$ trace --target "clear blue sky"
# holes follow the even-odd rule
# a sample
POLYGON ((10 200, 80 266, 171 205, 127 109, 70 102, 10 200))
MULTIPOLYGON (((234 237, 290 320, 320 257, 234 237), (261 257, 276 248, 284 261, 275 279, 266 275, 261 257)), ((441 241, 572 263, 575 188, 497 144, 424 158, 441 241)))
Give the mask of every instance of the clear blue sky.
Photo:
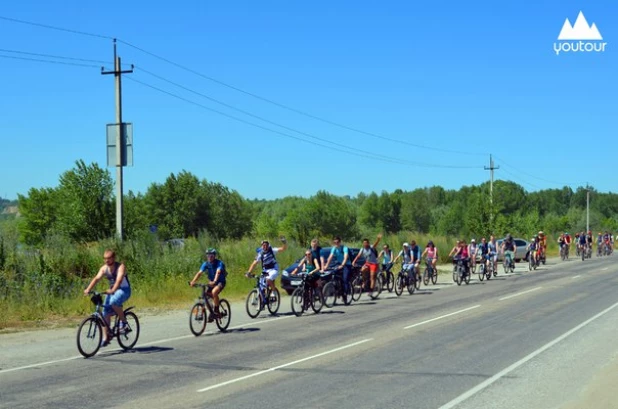
MULTIPOLYGON (((520 182, 528 191, 589 183, 601 191, 616 191, 618 64, 618 4, 611 0, 514 2, 466 1, 437 2, 387 1, 185 1, 181 2, 123 1, 90 2, 66 0, 61 8, 55 2, 27 0, 4 3, 0 16, 115 37, 225 83, 319 117, 406 143, 391 142, 344 129, 277 107, 178 68, 121 43, 118 50, 123 62, 137 67, 123 82, 124 121, 134 123, 135 167, 125 168, 125 191, 145 192, 149 185, 183 169, 236 190, 248 198, 272 198, 294 195, 308 196, 323 188, 338 195, 439 185, 449 189, 487 181, 489 153, 495 156, 497 178, 520 182), (554 53, 553 48, 566 17, 573 23, 581 9, 591 25, 594 21, 607 44, 605 53, 554 53), (308 134, 374 155, 372 159, 350 155, 252 127, 130 81, 129 76, 222 112, 310 141, 308 134), (299 134, 239 113, 146 74, 141 68, 255 115, 306 134, 299 134), (478 154, 462 155, 415 147, 411 144, 478 154), (419 163, 473 167, 457 169, 413 165, 419 163), (375 159, 375 155, 394 159, 396 163, 375 159)), ((80 159, 106 166, 105 125, 115 121, 113 77, 100 75, 100 69, 0 58, 2 89, 0 101, 1 197, 13 198, 33 187, 57 187, 59 175, 80 159)), ((0 20, 0 45, 2 49, 97 60, 112 61, 112 41, 0 20)), ((0 55, 30 56, 3 51, 0 55)))

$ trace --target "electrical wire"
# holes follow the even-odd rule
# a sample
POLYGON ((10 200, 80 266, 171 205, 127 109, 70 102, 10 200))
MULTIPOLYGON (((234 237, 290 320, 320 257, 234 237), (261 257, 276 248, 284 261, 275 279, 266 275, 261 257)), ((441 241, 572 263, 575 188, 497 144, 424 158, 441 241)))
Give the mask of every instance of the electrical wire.
POLYGON ((505 161, 494 155, 495 158, 499 160, 502 164, 510 168, 515 171, 519 172, 529 177, 548 183, 563 187, 566 186, 570 186, 570 184, 568 183, 562 183, 549 180, 533 175, 515 167, 505 162, 505 161))
MULTIPOLYGON (((223 112, 209 107, 176 94, 162 89, 131 77, 125 77, 129 80, 167 95, 218 114, 242 123, 273 133, 289 138, 344 153, 361 157, 393 163, 404 165, 421 167, 442 168, 453 168, 458 169, 462 167, 444 165, 438 165, 406 161, 394 158, 382 157, 373 153, 360 150, 360 153, 355 152, 316 142, 314 142, 263 126, 223 112)), ((480 168, 477 166, 473 166, 468 168, 480 168)))
POLYGON ((93 68, 100 68, 100 66, 91 64, 86 64, 78 63, 63 61, 57 61, 41 59, 24 57, 15 56, 7 55, 0 55, 0 58, 4 58, 20 60, 31 61, 45 63, 57 64, 75 66, 93 68))
POLYGON ((71 60, 76 61, 91 62, 105 64, 109 64, 109 61, 98 60, 78 58, 72 57, 61 56, 48 54, 37 53, 29 52, 18 50, 0 49, 0 52, 11 53, 34 56, 51 58, 71 60))
POLYGON ((4 16, 0 16, 1 20, 9 21, 43 28, 60 31, 76 34, 93 37, 105 39, 114 39, 108 36, 92 33, 59 27, 45 24, 37 23, 29 21, 12 18, 4 16))

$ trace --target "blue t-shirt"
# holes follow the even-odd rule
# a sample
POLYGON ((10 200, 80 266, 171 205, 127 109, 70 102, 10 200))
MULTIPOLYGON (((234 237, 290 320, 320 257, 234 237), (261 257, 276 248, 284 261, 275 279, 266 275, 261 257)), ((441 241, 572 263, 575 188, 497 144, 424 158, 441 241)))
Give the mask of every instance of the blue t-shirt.
POLYGON ((418 245, 414 245, 416 246, 412 247, 411 251, 413 259, 413 262, 417 262, 420 258, 420 249, 418 245))
POLYGON ((332 246, 330 255, 334 255, 334 257, 338 264, 343 264, 344 254, 348 254, 348 258, 347 263, 351 263, 349 251, 347 247, 345 246, 341 246, 339 247, 333 247, 332 246))
POLYGON ((208 272, 208 277, 210 281, 213 281, 216 275, 216 270, 221 270, 217 283, 226 283, 226 273, 224 263, 220 260, 216 259, 213 263, 207 262, 209 261, 204 262, 200 268, 200 271, 208 272))

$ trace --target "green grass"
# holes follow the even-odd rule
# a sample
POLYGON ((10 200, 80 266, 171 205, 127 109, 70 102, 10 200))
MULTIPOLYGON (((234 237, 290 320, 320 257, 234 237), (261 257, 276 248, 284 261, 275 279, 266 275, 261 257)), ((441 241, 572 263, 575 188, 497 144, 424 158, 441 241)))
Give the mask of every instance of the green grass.
MULTIPOLYGON (((72 244, 60 237, 51 237, 41 251, 26 249, 18 245, 15 234, 4 234, 0 245, 0 329, 41 325, 54 325, 58 322, 74 323, 92 311, 92 305, 82 292, 103 262, 102 254, 107 247, 117 250, 117 259, 126 264, 133 291, 129 304, 143 310, 162 311, 179 308, 188 308, 199 293, 198 289, 189 287, 186 282, 191 280, 200 267, 205 248, 216 247, 228 270, 227 285, 222 295, 230 301, 242 300, 254 285, 254 281, 243 276, 255 256, 260 240, 252 239, 217 241, 205 236, 197 239, 186 239, 184 248, 172 248, 159 242, 151 235, 145 234, 138 239, 117 243, 111 240, 81 245, 72 244)), ((422 249, 432 239, 439 250, 441 272, 450 269, 447 255, 457 239, 409 233, 383 236, 380 247, 387 242, 396 254, 405 242, 414 239, 422 249)), ((277 256, 280 266, 284 268, 303 255, 303 247, 291 242, 287 250, 277 256)), ((557 245, 550 241, 550 255, 558 255, 557 245)), ((343 242, 350 247, 360 247, 360 241, 343 242)), ((98 284, 97 291, 104 291, 108 283, 104 282, 98 284)), ((322 247, 330 247, 330 238, 321 240, 322 247)), ((374 235, 368 237, 373 244, 374 235)), ((259 264, 253 271, 259 272, 259 264)))

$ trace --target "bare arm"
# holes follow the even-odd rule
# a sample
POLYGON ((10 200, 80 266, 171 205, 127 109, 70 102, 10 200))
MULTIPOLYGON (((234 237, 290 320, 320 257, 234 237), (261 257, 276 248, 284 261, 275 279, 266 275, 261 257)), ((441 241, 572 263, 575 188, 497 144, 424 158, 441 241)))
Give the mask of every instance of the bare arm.
POLYGON ((377 238, 373 246, 375 248, 376 248, 381 240, 382 236, 381 232, 380 234, 378 234, 377 238))
POLYGON ((93 278, 88 286, 84 291, 84 294, 87 295, 94 287, 100 280, 103 277, 104 273, 104 267, 101 267, 101 268, 94 278, 93 278))
POLYGON ((190 283, 191 286, 193 287, 198 279, 203 273, 202 269, 201 271, 200 269, 195 275, 194 277, 190 283))

